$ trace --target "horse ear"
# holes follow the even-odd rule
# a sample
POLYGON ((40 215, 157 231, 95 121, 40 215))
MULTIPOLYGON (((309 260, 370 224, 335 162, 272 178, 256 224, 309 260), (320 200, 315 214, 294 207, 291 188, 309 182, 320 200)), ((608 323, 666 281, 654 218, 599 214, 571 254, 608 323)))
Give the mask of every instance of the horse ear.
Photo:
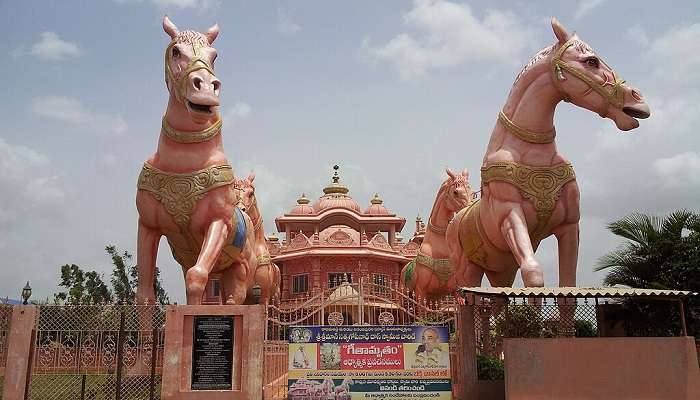
POLYGON ((215 24, 207 30, 205 34, 210 45, 213 44, 219 33, 219 28, 218 24, 215 24))
POLYGON ((250 170, 252 171, 250 172, 248 177, 247 179, 251 184, 254 181, 255 177, 256 176, 254 171, 250 170))
POLYGON ((448 167, 447 166, 446 171, 447 175, 452 179, 454 179, 456 178, 456 174, 448 167))
POLYGON ((551 22, 552 29, 560 44, 564 44, 570 37, 570 35, 566 30, 562 24, 554 17, 552 17, 551 22))
POLYGON ((175 24, 169 19, 167 15, 165 15, 163 21, 163 28, 166 33, 173 39, 179 34, 179 31, 175 24))
POLYGON ((466 179, 470 178, 469 177, 469 173, 467 168, 464 168, 462 172, 462 176, 466 179))

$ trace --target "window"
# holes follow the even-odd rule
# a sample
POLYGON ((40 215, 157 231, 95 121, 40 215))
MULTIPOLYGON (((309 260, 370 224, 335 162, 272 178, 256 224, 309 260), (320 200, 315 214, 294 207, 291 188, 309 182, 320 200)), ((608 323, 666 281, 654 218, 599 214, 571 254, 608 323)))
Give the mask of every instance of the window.
POLYGON ((378 274, 373 274, 373 278, 374 288, 376 292, 385 293, 387 290, 388 281, 388 277, 386 275, 378 274))
POLYGON ((308 274, 303 274, 305 275, 297 275, 293 276, 293 293, 295 294, 308 292, 308 274))
POLYGON ((328 273, 328 285, 331 289, 338 286, 344 282, 352 283, 352 273, 328 273))
POLYGON ((213 281, 212 279, 212 296, 215 297, 219 297, 220 295, 220 282, 218 279, 214 279, 213 281))

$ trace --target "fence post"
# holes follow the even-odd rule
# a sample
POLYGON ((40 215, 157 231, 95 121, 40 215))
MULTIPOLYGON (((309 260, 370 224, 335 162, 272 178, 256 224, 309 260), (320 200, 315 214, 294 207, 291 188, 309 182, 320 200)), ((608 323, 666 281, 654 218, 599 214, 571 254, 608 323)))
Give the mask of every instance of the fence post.
POLYGON ((474 302, 468 300, 465 305, 458 306, 458 331, 459 349, 458 356, 460 360, 460 370, 455 372, 462 374, 462 383, 457 394, 457 400, 478 400, 479 395, 478 390, 475 329, 474 310, 475 306, 474 302))
POLYGON ((152 345, 151 364, 150 376, 149 393, 149 399, 152 400, 154 399, 156 363, 157 359, 158 337, 159 333, 157 327, 154 327, 152 333, 152 342, 151 347, 152 345))
POLYGON ((125 329, 125 311, 124 307, 121 307, 120 322, 118 337, 117 350, 117 355, 116 384, 116 400, 121 400, 121 384, 122 374, 123 356, 123 352, 125 329))
POLYGON ((23 400, 26 396, 31 378, 31 364, 34 336, 34 331, 37 312, 36 306, 30 305, 13 306, 11 325, 8 337, 7 357, 2 398, 6 400, 23 400))

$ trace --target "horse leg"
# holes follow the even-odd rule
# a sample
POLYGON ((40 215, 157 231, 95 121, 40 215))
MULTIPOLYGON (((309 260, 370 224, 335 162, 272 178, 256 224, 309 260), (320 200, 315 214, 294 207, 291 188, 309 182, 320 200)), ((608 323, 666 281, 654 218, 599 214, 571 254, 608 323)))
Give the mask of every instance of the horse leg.
POLYGON ((158 245, 162 234, 156 230, 147 227, 139 220, 138 226, 137 243, 137 260, 138 282, 136 297, 137 304, 155 304, 155 292, 154 287, 155 271, 158 245))
MULTIPOLYGON (((241 257, 240 260, 223 271, 225 301, 224 304, 231 305, 237 305, 242 304, 245 302, 249 285, 248 286, 249 271, 251 271, 251 261, 245 257, 241 257)), ((250 275, 254 275, 252 272, 250 275)))
POLYGON ((543 272, 539 262, 535 259, 534 252, 523 213, 521 207, 516 207, 511 210, 501 224, 501 232, 513 255, 521 271, 521 276, 526 287, 540 287, 544 286, 543 272))
POLYGON ((261 289, 260 304, 268 304, 271 296, 273 278, 272 277, 271 263, 263 265, 258 265, 256 270, 256 274, 255 281, 259 285, 261 289))
POLYGON ((186 292, 188 305, 197 305, 201 304, 202 296, 208 280, 209 275, 215 264, 224 245, 228 232, 228 226, 221 220, 215 220, 210 224, 205 236, 197 261, 193 267, 189 268, 186 274, 186 292))
MULTIPOLYGON (((558 242, 559 268, 559 287, 574 287, 576 284, 576 278, 579 243, 579 223, 575 222, 557 227, 554 232, 558 242)), ((575 332, 574 318, 576 305, 574 299, 568 299, 558 304, 562 328, 568 336, 575 332)))

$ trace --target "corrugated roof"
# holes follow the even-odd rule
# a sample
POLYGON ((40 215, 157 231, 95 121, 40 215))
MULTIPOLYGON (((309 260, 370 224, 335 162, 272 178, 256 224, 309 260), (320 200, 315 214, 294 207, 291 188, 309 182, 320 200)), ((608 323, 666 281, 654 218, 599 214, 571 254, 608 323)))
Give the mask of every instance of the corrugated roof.
POLYGON ((677 297, 696 296, 698 293, 688 291, 627 288, 608 287, 598 288, 576 287, 531 287, 523 288, 501 287, 466 287, 460 289, 463 295, 469 293, 485 296, 520 297, 573 297, 586 298, 641 297, 677 297))

